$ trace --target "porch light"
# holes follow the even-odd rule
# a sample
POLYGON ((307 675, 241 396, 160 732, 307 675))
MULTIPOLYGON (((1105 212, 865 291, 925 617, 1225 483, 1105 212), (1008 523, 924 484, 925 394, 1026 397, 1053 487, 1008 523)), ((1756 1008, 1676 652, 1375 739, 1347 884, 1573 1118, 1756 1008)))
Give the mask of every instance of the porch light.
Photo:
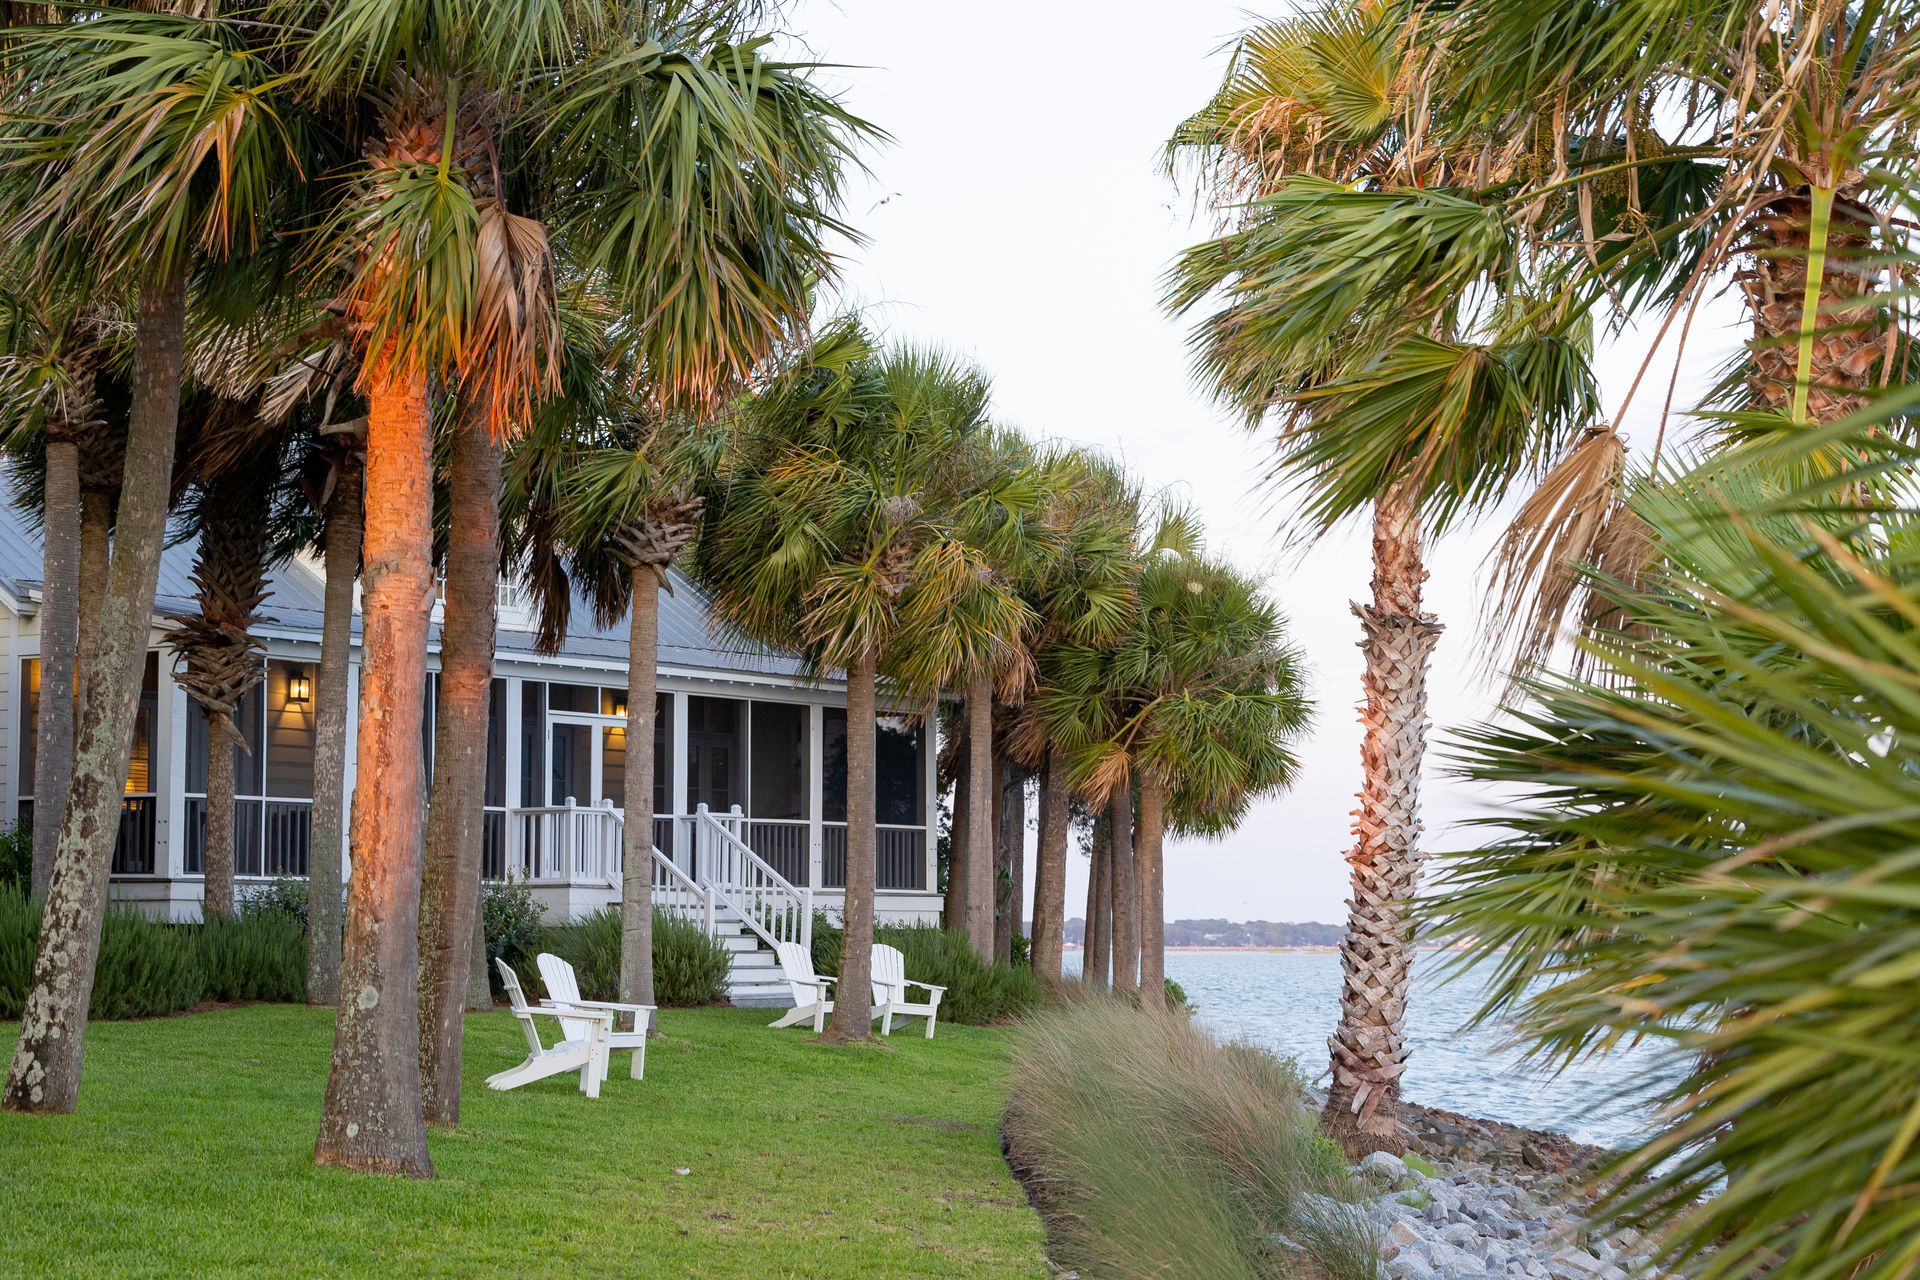
POLYGON ((616 694, 612 700, 612 715, 621 718, 627 717, 628 712, 628 703, 625 696, 616 694))
POLYGON ((312 682, 304 667, 294 666, 288 670, 286 703, 290 706, 304 705, 309 702, 312 696, 312 682))

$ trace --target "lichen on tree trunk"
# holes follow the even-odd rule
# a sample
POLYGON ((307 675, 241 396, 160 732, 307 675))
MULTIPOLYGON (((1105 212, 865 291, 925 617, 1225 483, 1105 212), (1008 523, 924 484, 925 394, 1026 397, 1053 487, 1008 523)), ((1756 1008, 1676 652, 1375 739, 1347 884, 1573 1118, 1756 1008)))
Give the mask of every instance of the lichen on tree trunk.
POLYGON ((315 678, 315 782, 309 868, 309 907, 307 999, 313 1005, 335 1005, 339 998, 345 799, 345 768, 349 698, 353 588, 359 571, 362 517, 362 476, 360 459, 350 450, 340 463, 327 505, 324 551, 325 588, 320 659, 315 678))
POLYGON ((1034 923, 1031 950, 1034 968, 1044 984, 1052 985, 1061 982, 1063 955, 1066 868, 1069 812, 1064 754, 1050 750, 1041 769, 1039 830, 1036 854, 1034 923))
POLYGON ((873 941, 876 875, 876 657, 870 652, 855 659, 847 673, 847 845, 844 890, 843 938, 839 980, 834 984, 835 1008, 825 1038, 836 1043, 863 1040, 871 1037, 871 950, 873 941))
POLYGON ((1402 1150, 1405 1142, 1398 1125, 1400 1079, 1406 1059, 1403 1022, 1413 956, 1413 935, 1408 909, 1416 889, 1420 862, 1419 776, 1426 743, 1426 671, 1442 627, 1420 609, 1425 571, 1421 559, 1417 513, 1404 497, 1394 493, 1376 504, 1373 532, 1373 599, 1370 606, 1354 606, 1364 632, 1363 785, 1355 814, 1348 927, 1341 949, 1343 979, 1340 1020, 1330 1041, 1332 1078, 1321 1127, 1354 1157, 1372 1150, 1402 1150))
POLYGON ((174 268, 148 280, 141 289, 137 310, 132 395, 117 540, 99 599, 96 640, 76 725, 73 776, 16 1048, 0 1107, 20 1111, 71 1112, 77 1103, 91 995, 138 700, 141 692, 167 513, 183 363, 186 272, 174 268))
POLYGON ((203 869, 203 915, 208 918, 232 917, 236 907, 235 870, 235 753, 238 741, 227 717, 211 708, 201 709, 207 727, 208 757, 204 808, 203 869))
POLYGON ((40 686, 35 739, 33 836, 30 887, 34 895, 44 895, 51 880, 72 772, 78 646, 81 542, 81 502, 78 446, 70 435, 49 433, 46 445, 46 475, 43 504, 44 565, 40 626, 40 686))
POLYGON ((448 462, 450 522, 432 789, 428 813, 420 913, 420 1031, 422 1108, 429 1123, 459 1123, 462 1029, 472 971, 472 951, 479 908, 490 697, 495 644, 497 585, 501 555, 498 506, 502 479, 502 451, 478 402, 466 404, 455 428, 448 462))
POLYGON ((1109 839, 1111 938, 1111 983, 1114 990, 1125 993, 1138 992, 1140 960, 1138 916, 1139 905, 1132 797, 1128 788, 1122 786, 1111 795, 1109 803, 1109 839))
POLYGON ((378 365, 370 378, 364 534, 363 647, 356 786, 351 825, 352 868, 342 952, 340 1004, 315 1156, 318 1164, 430 1178, 420 1087, 417 979, 423 773, 421 749, 428 621, 431 601, 432 424, 422 375, 378 365))

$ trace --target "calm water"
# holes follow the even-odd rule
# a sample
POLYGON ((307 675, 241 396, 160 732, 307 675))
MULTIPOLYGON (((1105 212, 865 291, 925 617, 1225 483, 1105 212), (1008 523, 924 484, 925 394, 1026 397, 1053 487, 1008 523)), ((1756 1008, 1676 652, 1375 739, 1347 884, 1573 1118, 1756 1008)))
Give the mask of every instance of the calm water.
MULTIPOLYGON (((1622 1082, 1653 1080, 1674 1069, 1662 1055, 1649 1047, 1620 1051, 1600 1061, 1581 1063, 1554 1077, 1525 1068, 1498 1028, 1460 1030, 1478 1004, 1481 990, 1470 974, 1445 983, 1433 978, 1441 958, 1422 955, 1416 962, 1416 989, 1407 1014, 1411 1055, 1404 1081, 1408 1100, 1468 1114, 1567 1134, 1579 1141, 1620 1146, 1649 1127, 1646 1107, 1617 1097, 1622 1082)), ((1242 1040, 1294 1059, 1310 1079, 1326 1072, 1328 1036, 1338 1015, 1340 972, 1337 954, 1238 952, 1170 952, 1166 958, 1168 975, 1185 989, 1203 1020, 1222 1039, 1242 1040)), ((1080 955, 1068 952, 1065 967, 1078 971, 1080 955)))

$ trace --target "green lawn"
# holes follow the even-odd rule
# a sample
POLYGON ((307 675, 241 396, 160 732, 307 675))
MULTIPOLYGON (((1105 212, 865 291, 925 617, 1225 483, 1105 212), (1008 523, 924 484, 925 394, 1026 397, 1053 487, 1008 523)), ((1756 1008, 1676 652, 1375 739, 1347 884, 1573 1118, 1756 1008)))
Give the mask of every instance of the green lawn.
MULTIPOLYGON (((805 1029, 770 1031, 761 1010, 667 1010, 642 1083, 630 1080, 622 1053, 598 1102, 578 1093, 575 1077, 556 1077, 507 1094, 486 1090, 483 1078, 525 1055, 517 1023, 503 1013, 468 1018, 462 1126, 429 1139, 438 1180, 418 1182, 317 1169, 309 1160, 331 1040, 331 1013, 286 1006, 260 1006, 167 1019, 92 1026, 79 1114, 55 1118, 0 1114, 0 1271, 7 1275, 737 1276, 741 1277, 1045 1276, 1041 1226, 998 1153, 1005 1034, 943 1025, 932 1043, 912 1032, 874 1049, 825 1049, 805 1029)), ((9 1055, 18 1027, 0 1023, 0 1041, 9 1055)))

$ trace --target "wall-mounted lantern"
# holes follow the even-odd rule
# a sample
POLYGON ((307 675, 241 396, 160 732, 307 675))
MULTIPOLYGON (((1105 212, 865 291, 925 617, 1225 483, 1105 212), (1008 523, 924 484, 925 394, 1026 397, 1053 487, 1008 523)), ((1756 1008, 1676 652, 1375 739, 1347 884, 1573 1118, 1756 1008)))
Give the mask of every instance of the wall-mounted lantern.
POLYGON ((286 701, 289 706, 306 706, 312 698, 312 680, 303 666, 293 666, 288 669, 286 701))

